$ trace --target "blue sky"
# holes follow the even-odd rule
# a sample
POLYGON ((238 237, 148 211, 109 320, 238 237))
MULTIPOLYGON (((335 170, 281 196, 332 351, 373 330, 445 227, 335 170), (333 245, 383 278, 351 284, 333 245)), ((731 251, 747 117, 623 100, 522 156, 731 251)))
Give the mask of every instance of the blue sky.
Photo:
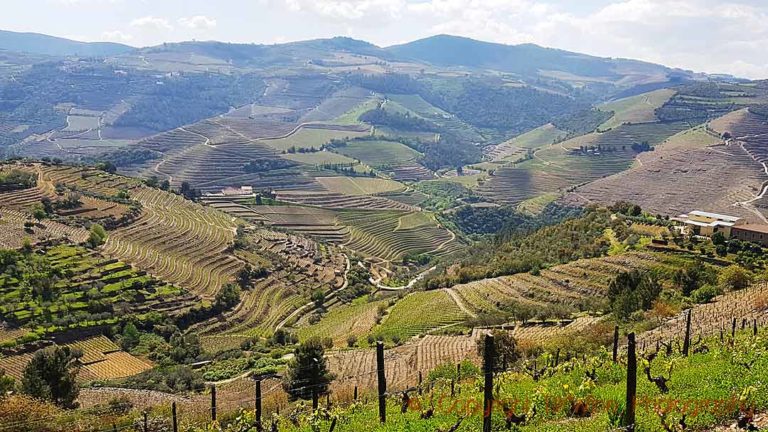
POLYGON ((527 42, 602 56, 634 58, 698 71, 730 73, 751 78, 768 78, 768 0, 416 0, 3 0, 0 28, 17 31, 31 31, 90 41, 115 41, 137 46, 155 45, 164 42, 196 39, 238 42, 273 43, 339 35, 363 39, 382 46, 404 42, 436 34, 445 33, 510 44, 527 42))

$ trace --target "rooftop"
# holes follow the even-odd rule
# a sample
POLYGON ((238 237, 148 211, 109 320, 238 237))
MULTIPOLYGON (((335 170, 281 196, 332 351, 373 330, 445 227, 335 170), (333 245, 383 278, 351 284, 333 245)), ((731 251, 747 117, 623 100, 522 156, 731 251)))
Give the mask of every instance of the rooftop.
POLYGON ((696 210, 689 212, 689 215, 692 215, 720 220, 730 222, 736 222, 742 219, 739 217, 733 216, 714 213, 696 210))
POLYGON ((752 232, 768 234, 768 225, 754 224, 747 224, 736 227, 735 229, 752 232))
POLYGON ((676 219, 686 224, 705 227, 703 226, 726 226, 731 227, 736 224, 733 222, 727 222, 718 220, 711 222, 702 222, 693 220, 685 219, 676 219))

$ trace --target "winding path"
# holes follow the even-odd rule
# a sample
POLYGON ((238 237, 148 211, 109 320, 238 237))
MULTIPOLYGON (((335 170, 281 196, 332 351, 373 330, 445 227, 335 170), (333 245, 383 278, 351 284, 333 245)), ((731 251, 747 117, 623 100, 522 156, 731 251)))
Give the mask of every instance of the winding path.
POLYGON ((444 288, 444 290, 452 299, 457 305, 461 311, 473 318, 477 318, 477 315, 468 308, 466 306, 463 302, 460 297, 453 289, 449 288, 444 288))
MULTIPOLYGON (((303 313, 306 310, 313 307, 316 303, 314 301, 303 305, 295 310, 289 315, 281 321, 276 325, 275 330, 276 331, 284 327, 287 323, 287 322, 303 313)), ((348 274, 351 268, 351 264, 349 258, 345 253, 346 267, 344 274, 344 282, 341 287, 335 290, 328 295, 325 299, 326 301, 335 298, 336 294, 341 291, 348 287, 348 274)))
POLYGON ((377 279, 369 278, 369 281, 375 286, 380 289, 388 291, 396 291, 408 289, 412 288, 416 283, 422 279, 429 273, 435 270, 438 267, 434 266, 419 274, 407 284, 402 286, 394 287, 381 284, 381 279, 375 280, 377 279))

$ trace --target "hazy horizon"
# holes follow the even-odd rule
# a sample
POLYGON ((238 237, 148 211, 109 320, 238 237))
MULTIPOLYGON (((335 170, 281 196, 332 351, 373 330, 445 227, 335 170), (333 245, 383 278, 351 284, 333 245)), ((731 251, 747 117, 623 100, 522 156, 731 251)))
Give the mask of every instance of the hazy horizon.
POLYGON ((768 4, 754 0, 717 1, 713 0, 589 0, 581 2, 522 0, 227 0, 212 2, 197 0, 173 0, 151 3, 146 0, 9 0, 0 19, 0 28, 12 31, 40 33, 83 41, 110 41, 139 47, 190 40, 212 40, 237 43, 277 43, 342 36, 368 41, 379 46, 389 46, 439 34, 449 34, 505 44, 529 43, 604 57, 632 58, 700 72, 725 73, 748 78, 768 78, 768 53, 763 47, 768 46, 768 4))

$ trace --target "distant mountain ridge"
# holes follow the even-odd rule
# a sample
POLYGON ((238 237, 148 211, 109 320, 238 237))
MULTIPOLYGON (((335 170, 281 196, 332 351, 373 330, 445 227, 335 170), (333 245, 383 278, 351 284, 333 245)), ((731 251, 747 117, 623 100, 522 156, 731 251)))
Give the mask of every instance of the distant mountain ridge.
POLYGON ((0 49, 11 51, 54 56, 96 56, 103 57, 123 54, 135 50, 135 48, 124 44, 105 42, 83 42, 36 33, 23 33, 0 30, 0 49))
POLYGON ((335 53, 350 53, 354 55, 375 57, 385 61, 422 63, 436 66, 499 71, 529 77, 545 76, 558 79, 600 78, 625 87, 655 82, 692 78, 695 73, 637 60, 600 57, 530 44, 508 45, 449 35, 436 35, 400 45, 380 47, 365 41, 344 37, 337 37, 276 44, 248 44, 211 41, 188 41, 138 48, 116 43, 102 42, 88 43, 34 33, 19 33, 0 30, 0 50, 5 50, 55 56, 101 56, 106 57, 156 55, 201 55, 235 66, 297 65, 296 63, 333 58, 335 53), (630 85, 619 84, 627 78, 632 81, 630 85))
POLYGON ((529 75, 542 71, 564 71, 577 75, 589 77, 618 77, 617 69, 620 66, 631 66, 661 73, 668 73, 674 70, 665 66, 634 60, 604 58, 531 44, 509 45, 480 41, 463 37, 447 35, 438 35, 399 45, 391 46, 384 49, 401 57, 425 62, 439 66, 459 66, 475 68, 493 69, 502 71, 529 75))

